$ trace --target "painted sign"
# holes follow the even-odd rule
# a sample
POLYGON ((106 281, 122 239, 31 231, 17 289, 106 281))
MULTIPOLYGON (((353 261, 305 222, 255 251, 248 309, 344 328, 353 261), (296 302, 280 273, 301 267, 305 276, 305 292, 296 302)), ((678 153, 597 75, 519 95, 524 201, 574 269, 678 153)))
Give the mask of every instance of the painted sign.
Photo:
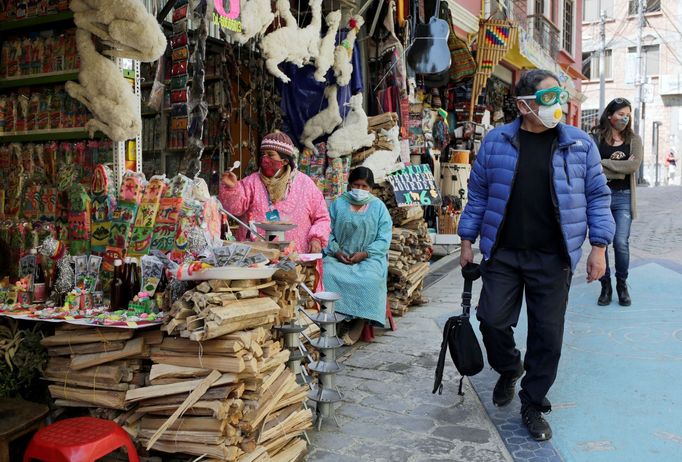
POLYGON ((242 32, 242 27, 240 19, 240 0, 214 0, 215 10, 213 14, 213 23, 228 30, 236 32, 242 32), (226 11, 225 5, 226 1, 229 2, 229 6, 226 11))
POLYGON ((438 205, 442 203, 442 199, 433 175, 428 165, 423 164, 421 165, 411 165, 390 175, 386 178, 392 187, 398 206, 421 205, 425 206, 430 205, 438 205))

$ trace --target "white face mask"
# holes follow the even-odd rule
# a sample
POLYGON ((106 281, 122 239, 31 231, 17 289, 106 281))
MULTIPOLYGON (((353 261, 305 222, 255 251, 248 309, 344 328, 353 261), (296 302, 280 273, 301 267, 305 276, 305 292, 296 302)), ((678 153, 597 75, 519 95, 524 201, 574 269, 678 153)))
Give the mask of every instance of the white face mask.
POLYGON ((369 191, 361 189, 353 189, 350 191, 350 195, 357 201, 363 201, 365 200, 369 197, 370 193, 369 191))
POLYGON ((537 113, 531 109, 527 102, 524 102, 531 113, 535 114, 536 116, 545 127, 549 128, 553 128, 558 125, 560 121, 563 114, 560 103, 556 103, 550 106, 540 106, 537 113))

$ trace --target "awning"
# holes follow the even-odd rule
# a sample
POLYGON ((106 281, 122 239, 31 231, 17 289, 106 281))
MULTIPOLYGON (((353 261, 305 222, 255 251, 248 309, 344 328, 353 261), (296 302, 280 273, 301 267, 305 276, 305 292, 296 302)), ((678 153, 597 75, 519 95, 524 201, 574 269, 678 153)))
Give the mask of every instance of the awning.
POLYGON ((537 67, 534 63, 527 58, 522 52, 520 46, 520 37, 521 33, 518 33, 516 39, 511 48, 503 58, 504 61, 518 69, 532 69, 537 67))
POLYGON ((589 80, 589 78, 573 67, 571 65, 567 64, 560 64, 561 68, 573 79, 584 80, 589 80))

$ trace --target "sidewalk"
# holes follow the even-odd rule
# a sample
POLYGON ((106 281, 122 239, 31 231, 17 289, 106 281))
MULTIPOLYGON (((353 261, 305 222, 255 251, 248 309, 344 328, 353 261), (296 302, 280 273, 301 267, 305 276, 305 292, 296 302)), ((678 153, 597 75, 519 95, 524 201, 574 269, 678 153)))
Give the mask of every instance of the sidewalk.
POLYGON ((405 317, 397 318, 398 330, 378 335, 372 344, 362 343, 348 352, 340 361, 345 367, 336 379, 345 399, 336 412, 340 427, 329 421, 323 422, 322 432, 309 431, 312 447, 306 460, 315 462, 332 461, 413 462, 442 461, 503 462, 512 460, 476 393, 466 380, 463 400, 457 394, 457 373, 449 357, 446 362, 443 395, 432 395, 434 373, 442 337, 442 326, 445 319, 460 310, 462 280, 458 273, 448 270, 457 256, 450 256, 450 260, 441 263, 441 269, 433 272, 442 278, 424 292, 430 301, 427 305, 413 308, 405 317))

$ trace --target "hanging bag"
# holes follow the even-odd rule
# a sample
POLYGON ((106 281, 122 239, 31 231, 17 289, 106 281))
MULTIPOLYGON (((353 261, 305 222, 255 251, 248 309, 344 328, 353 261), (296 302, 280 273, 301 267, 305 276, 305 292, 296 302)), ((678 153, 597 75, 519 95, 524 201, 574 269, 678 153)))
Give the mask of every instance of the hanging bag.
POLYGON ((454 27, 450 21, 451 32, 448 41, 448 46, 450 51, 452 64, 450 68, 450 81, 454 83, 460 83, 473 78, 477 67, 476 62, 466 42, 455 34, 454 27))
POLYGON ((442 382, 446 353, 449 347, 451 357, 457 370, 461 375, 458 394, 463 395, 463 380, 465 376, 473 376, 479 373, 483 368, 483 358, 480 346, 469 319, 471 303, 473 282, 480 277, 479 264, 470 263, 461 270, 464 278, 464 289, 462 295, 462 314, 450 317, 446 323, 443 332, 443 338, 435 375, 434 387, 432 393, 442 394, 443 387, 442 382))

